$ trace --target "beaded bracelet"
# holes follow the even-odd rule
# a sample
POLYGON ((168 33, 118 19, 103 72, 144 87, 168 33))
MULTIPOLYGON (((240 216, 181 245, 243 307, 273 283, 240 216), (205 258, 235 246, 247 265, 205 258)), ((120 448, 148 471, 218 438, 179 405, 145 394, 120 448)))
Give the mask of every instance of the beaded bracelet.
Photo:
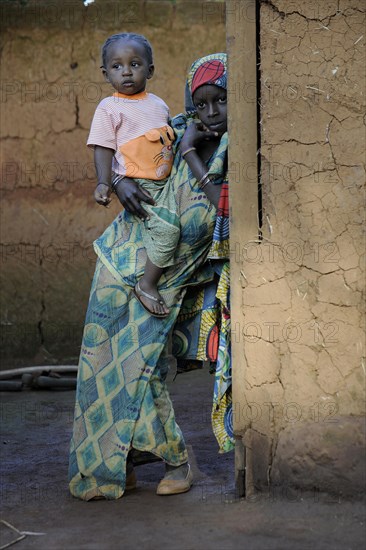
POLYGON ((191 147, 189 148, 185 151, 181 153, 181 156, 184 158, 186 154, 187 154, 192 151, 196 151, 196 148, 195 147, 191 147))

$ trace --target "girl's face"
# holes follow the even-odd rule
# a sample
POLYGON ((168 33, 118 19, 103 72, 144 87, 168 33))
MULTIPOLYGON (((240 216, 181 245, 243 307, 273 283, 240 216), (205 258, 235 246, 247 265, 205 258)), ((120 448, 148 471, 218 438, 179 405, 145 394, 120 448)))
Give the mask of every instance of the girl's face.
POLYGON ((107 52, 106 65, 102 70, 107 81, 120 93, 127 95, 132 95, 144 91, 146 86, 146 81, 152 77, 154 72, 154 65, 148 63, 146 52, 144 46, 138 42, 131 40, 127 40, 121 39, 111 44, 108 48, 107 52))
POLYGON ((197 110, 198 117, 205 126, 211 131, 218 132, 220 136, 227 131, 227 94, 226 90, 215 85, 207 84, 199 87, 193 94, 193 102, 197 110))

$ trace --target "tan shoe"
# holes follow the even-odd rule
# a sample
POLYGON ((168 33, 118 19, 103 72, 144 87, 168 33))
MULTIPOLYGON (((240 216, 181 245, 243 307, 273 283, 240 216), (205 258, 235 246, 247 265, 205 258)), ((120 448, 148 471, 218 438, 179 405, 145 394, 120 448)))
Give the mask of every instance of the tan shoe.
POLYGON ((188 471, 185 479, 181 480, 165 478, 161 480, 157 488, 156 495, 170 495, 183 493, 189 491, 193 483, 193 475, 191 471, 190 465, 188 465, 188 471))

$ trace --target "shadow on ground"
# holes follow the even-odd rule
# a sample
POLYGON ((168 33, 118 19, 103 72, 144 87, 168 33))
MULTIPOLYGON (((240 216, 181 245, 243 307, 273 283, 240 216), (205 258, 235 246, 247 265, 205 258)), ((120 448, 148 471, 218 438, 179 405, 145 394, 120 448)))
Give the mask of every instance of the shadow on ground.
MULTIPOLYGON (((243 548, 251 550, 320 550, 324 549, 357 550, 362 547, 365 540, 365 508, 362 503, 336 500, 326 495, 295 492, 282 492, 258 495, 247 501, 235 497, 234 484, 234 453, 220 455, 210 424, 212 377, 205 371, 196 371, 180 375, 170 385, 177 418, 185 436, 195 477, 195 485, 189 493, 162 498, 155 494, 156 487, 163 474, 164 466, 160 463, 141 466, 137 468, 138 488, 117 501, 97 501, 88 503, 74 499, 69 495, 67 485, 68 447, 71 431, 75 391, 27 391, 1 394, 1 424, 2 518, 22 532, 45 533, 41 535, 28 535, 14 545, 14 549, 60 550, 66 548, 78 550, 110 550, 133 547, 144 550, 171 548, 175 550, 217 549, 224 550, 243 548)), ((2 523, 0 532, 2 546, 19 536, 2 523)))

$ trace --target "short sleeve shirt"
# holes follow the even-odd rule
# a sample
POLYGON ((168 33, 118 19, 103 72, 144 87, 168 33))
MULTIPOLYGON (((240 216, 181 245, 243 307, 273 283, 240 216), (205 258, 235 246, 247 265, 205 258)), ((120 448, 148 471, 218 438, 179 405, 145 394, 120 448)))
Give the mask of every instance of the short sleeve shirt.
POLYGON ((87 142, 88 146, 100 146, 112 149, 114 153, 112 169, 115 173, 135 178, 146 178, 156 180, 164 179, 170 172, 173 160, 172 145, 174 138, 174 133, 168 124, 169 116, 168 107, 162 99, 155 95, 145 91, 131 96, 116 93, 102 100, 96 109, 87 142))

